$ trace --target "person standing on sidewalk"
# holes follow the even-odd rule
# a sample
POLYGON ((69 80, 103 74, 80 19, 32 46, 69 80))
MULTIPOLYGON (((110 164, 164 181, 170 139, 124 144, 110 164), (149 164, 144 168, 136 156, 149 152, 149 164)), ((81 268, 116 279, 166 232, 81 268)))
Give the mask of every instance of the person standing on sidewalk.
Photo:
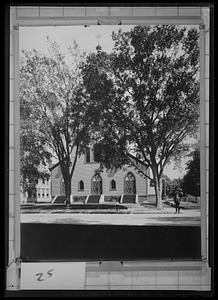
POLYGON ((175 191, 174 195, 174 199, 176 211, 175 213, 180 213, 180 203, 181 199, 179 191, 175 191))

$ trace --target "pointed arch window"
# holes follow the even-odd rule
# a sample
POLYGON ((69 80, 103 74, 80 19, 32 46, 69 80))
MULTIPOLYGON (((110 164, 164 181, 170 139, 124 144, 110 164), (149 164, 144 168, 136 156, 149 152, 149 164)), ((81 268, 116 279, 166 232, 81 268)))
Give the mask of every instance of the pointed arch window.
POLYGON ((86 151, 86 163, 90 163, 91 159, 90 161, 91 157, 90 152, 90 148, 87 148, 86 151))
POLYGON ((91 182, 91 193, 95 195, 103 194, 102 193, 102 180, 101 176, 97 173, 92 177, 91 182))
POLYGON ((134 175, 130 172, 125 176, 124 181, 124 193, 127 194, 136 194, 136 180, 134 175))
POLYGON ((110 183, 110 190, 116 190, 116 182, 113 178, 110 183))
POLYGON ((79 184, 78 188, 79 186, 79 191, 84 191, 84 183, 81 179, 80 181, 79 184))

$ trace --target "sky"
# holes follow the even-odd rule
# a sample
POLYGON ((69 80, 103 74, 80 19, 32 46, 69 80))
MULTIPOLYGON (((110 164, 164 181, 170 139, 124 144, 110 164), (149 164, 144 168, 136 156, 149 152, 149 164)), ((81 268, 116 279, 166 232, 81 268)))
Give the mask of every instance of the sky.
POLYGON ((88 27, 80 26, 59 26, 37 27, 20 27, 19 31, 20 31, 19 41, 20 49, 26 49, 30 50, 34 48, 44 53, 48 53, 46 40, 48 35, 52 41, 56 41, 61 47, 62 52, 67 54, 67 47, 72 46, 74 39, 79 45, 81 50, 85 50, 88 52, 92 52, 96 50, 98 43, 102 46, 104 51, 111 51, 113 44, 111 36, 112 31, 118 31, 121 27, 124 32, 135 26, 131 25, 93 25, 88 27))
MULTIPOLYGON (((87 27, 81 26, 68 26, 26 27, 19 27, 19 39, 20 55, 22 55, 20 50, 30 50, 35 49, 44 54, 48 54, 48 50, 47 37, 52 41, 56 41, 61 47, 61 52, 67 56, 68 52, 67 48, 70 46, 73 46, 73 41, 77 42, 81 50, 85 50, 87 53, 90 52, 96 51, 96 47, 99 43, 102 47, 102 50, 108 52, 112 50, 113 46, 113 42, 111 36, 112 31, 118 31, 121 27, 122 31, 127 31, 134 27, 134 25, 92 25, 87 27)), ((171 179, 182 177, 184 176, 186 172, 185 167, 186 163, 190 158, 185 157, 182 159, 181 168, 176 167, 173 163, 167 166, 164 173, 171 179)))

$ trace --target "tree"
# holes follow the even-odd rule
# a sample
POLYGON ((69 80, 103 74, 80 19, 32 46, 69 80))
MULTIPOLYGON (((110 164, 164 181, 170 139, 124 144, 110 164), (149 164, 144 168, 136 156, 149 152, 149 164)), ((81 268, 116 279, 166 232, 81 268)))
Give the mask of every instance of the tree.
MULTIPOLYGON (((70 204, 71 186, 71 182, 78 155, 84 151, 89 141, 90 117, 86 115, 89 104, 84 95, 81 83, 80 71, 77 65, 81 58, 82 60, 84 55, 80 53, 76 42, 71 50, 71 64, 67 63, 65 56, 60 51, 60 47, 54 42, 49 42, 49 49, 50 55, 44 55, 39 53, 35 50, 29 51, 23 51, 23 56, 21 60, 20 75, 20 93, 21 109, 25 114, 25 120, 30 120, 33 127, 36 133, 36 142, 43 143, 45 149, 59 161, 64 182, 67 206, 70 204)), ((35 150, 40 148, 36 146, 35 150)))
POLYGON ((187 148, 183 141, 185 137, 194 133, 198 130, 199 116, 199 48, 198 43, 199 35, 196 28, 187 28, 173 25, 143 26, 139 25, 126 32, 120 31, 111 35, 115 45, 111 54, 101 51, 90 54, 82 68, 83 80, 89 98, 96 102, 96 106, 98 111, 99 131, 96 141, 102 150, 102 154, 99 160, 107 168, 122 165, 126 163, 132 165, 140 172, 141 166, 149 167, 152 172, 152 179, 145 171, 143 175, 153 180, 156 194, 156 204, 158 208, 162 208, 161 195, 162 190, 161 186, 163 173, 165 167, 172 157, 182 155, 187 148))
POLYGON ((45 167, 43 170, 42 166, 46 166, 47 163, 50 163, 51 155, 46 149, 42 140, 32 125, 30 120, 25 120, 24 110, 23 112, 21 108, 22 125, 21 124, 20 155, 20 167, 21 181, 21 185, 23 192, 27 192, 29 198, 36 194, 36 186, 39 179, 43 180, 47 179, 51 176, 45 167))
POLYGON ((172 198, 174 195, 175 191, 182 191, 182 180, 181 178, 173 179, 167 178, 166 183, 166 193, 169 198, 172 198))
POLYGON ((193 196, 200 197, 200 151, 198 147, 189 155, 193 158, 187 163, 187 172, 183 178, 183 183, 182 185, 184 192, 193 196))

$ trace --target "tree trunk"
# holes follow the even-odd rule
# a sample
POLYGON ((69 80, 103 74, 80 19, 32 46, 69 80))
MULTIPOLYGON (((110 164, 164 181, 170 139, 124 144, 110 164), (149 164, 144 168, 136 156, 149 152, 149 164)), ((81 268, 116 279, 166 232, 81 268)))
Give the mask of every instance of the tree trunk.
POLYGON ((65 188, 66 202, 66 206, 69 207, 70 205, 71 188, 71 183, 70 176, 68 176, 69 180, 66 180, 65 184, 65 188))
POLYGON ((158 174, 156 169, 154 168, 152 168, 153 177, 154 181, 155 194, 156 198, 156 205, 157 209, 161 209, 163 208, 162 203, 162 189, 161 178, 158 177, 158 174))
POLYGON ((32 192, 28 190, 27 193, 27 202, 32 202, 32 192))
POLYGON ((61 169, 64 182, 64 187, 66 199, 66 207, 69 207, 70 205, 71 188, 71 180, 69 170, 69 168, 63 167, 61 169))
POLYGON ((161 209, 163 208, 162 201, 162 194, 160 186, 160 183, 157 183, 155 188, 156 198, 156 205, 157 209, 161 209))
POLYGON ((36 194, 36 190, 32 188, 28 190, 27 193, 28 194, 27 197, 27 202, 36 202, 36 197, 34 195, 36 194))
POLYGON ((68 160, 67 165, 61 167, 61 169, 64 181, 65 187, 66 205, 68 208, 70 205, 71 189, 72 181, 72 177, 76 163, 77 159, 78 152, 78 148, 77 146, 76 155, 74 159, 74 161, 71 171, 70 168, 70 158, 68 158, 68 160))

